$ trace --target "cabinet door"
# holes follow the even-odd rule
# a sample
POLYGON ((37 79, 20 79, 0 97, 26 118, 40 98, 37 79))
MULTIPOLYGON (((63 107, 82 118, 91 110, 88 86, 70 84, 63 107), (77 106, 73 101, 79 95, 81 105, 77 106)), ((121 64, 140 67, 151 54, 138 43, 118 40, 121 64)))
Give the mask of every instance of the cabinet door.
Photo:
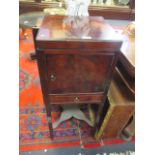
POLYGON ((111 70, 112 63, 113 61, 114 55, 110 54, 102 55, 104 54, 86 55, 78 55, 72 54, 62 55, 58 54, 60 55, 49 55, 46 57, 48 82, 49 93, 55 93, 53 94, 62 93, 85 93, 98 92, 102 92, 107 78, 109 73, 111 70))

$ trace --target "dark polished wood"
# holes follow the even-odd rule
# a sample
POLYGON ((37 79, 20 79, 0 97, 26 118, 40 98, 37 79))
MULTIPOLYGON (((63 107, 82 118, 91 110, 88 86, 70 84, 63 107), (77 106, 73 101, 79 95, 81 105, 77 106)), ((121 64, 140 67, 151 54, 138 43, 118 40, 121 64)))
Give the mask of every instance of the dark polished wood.
MULTIPOLYGON (((133 20, 135 19, 135 15, 134 6, 135 0, 130 0, 129 7, 130 8, 116 7, 112 7, 100 6, 96 6, 90 5, 89 10, 90 15, 93 16, 102 16, 106 19, 116 19, 129 20, 133 20)), ((43 11, 46 8, 58 8, 59 6, 60 5, 56 2, 49 3, 43 2, 40 1, 42 0, 35 0, 35 2, 25 1, 20 1, 19 4, 19 13, 21 14, 29 12, 43 11)), ((64 3, 62 3, 62 6, 65 7, 64 3)))
POLYGON ((128 20, 132 20, 130 19, 131 17, 131 9, 129 8, 114 8, 108 7, 110 8, 100 7, 96 8, 98 7, 90 7, 89 10, 90 15, 95 16, 102 16, 106 19, 115 19, 128 20))
MULTIPOLYGON (((87 44, 91 42, 91 43, 95 42, 94 46, 97 42, 108 43, 113 43, 112 46, 115 42, 119 43, 122 42, 122 36, 116 33, 114 29, 106 23, 103 17, 99 16, 88 16, 90 17, 85 16, 81 17, 75 16, 69 16, 71 17, 65 16, 53 16, 47 15, 44 19, 39 32, 36 39, 38 41, 36 42, 41 41, 45 44, 45 41, 50 44, 57 41, 60 43, 64 41, 66 43, 68 42, 66 41, 71 41, 76 44, 78 43, 76 42, 80 42, 80 44, 87 42, 86 46, 88 45, 87 44), (54 21, 52 22, 49 21, 54 21)), ((120 43, 118 46, 120 47, 120 43)))
POLYGON ((135 92, 135 40, 134 36, 129 36, 131 35, 124 34, 126 37, 125 41, 122 46, 121 48, 121 52, 118 55, 118 59, 116 71, 117 71, 120 77, 124 82, 128 88, 133 94, 134 96, 135 92))
POLYGON ((97 93, 77 93, 61 94, 52 94, 48 95, 49 102, 52 104, 85 104, 83 103, 90 104, 94 104, 94 103, 98 104, 102 102, 104 97, 104 93, 103 92, 99 92, 97 93))
POLYGON ((135 78, 131 77, 125 69, 125 67, 124 69, 122 64, 119 63, 121 62, 118 62, 116 69, 117 75, 118 73, 121 79, 125 84, 133 95, 135 95, 135 78))
MULTIPOLYGON (((33 40, 35 49, 36 49, 36 39, 35 39, 37 35, 39 28, 35 27, 32 27, 33 40)), ((31 61, 32 60, 36 60, 37 59, 36 52, 34 52, 30 54, 31 61)))
MULTIPOLYGON (((47 56, 47 66, 48 68, 47 73, 48 79, 49 93, 55 94, 58 93, 72 93, 72 92, 76 93, 80 92, 82 93, 99 92, 104 91, 104 86, 103 88, 102 83, 105 83, 108 75, 110 71, 106 69, 111 67, 110 66, 113 61, 114 57, 114 56, 110 54, 111 55, 103 55, 99 54, 91 55, 70 54, 67 55, 57 55, 47 56), (55 80, 54 78, 52 81, 51 76, 54 76, 55 80)), ((62 51, 63 54, 66 51, 62 51)))
POLYGON ((123 44, 122 49, 121 47, 121 52, 119 54, 119 60, 125 68, 125 70, 129 73, 131 77, 134 77, 135 75, 135 38, 133 37, 129 37, 131 36, 126 35, 127 39, 123 44))
MULTIPOLYGON (((47 15, 49 16, 45 16, 36 38, 36 53, 42 89, 44 100, 46 106, 47 114, 50 120, 50 110, 53 104, 97 104, 99 105, 97 118, 95 123, 98 123, 103 107, 112 77, 114 69, 116 65, 118 55, 122 42, 122 36, 115 32, 112 27, 107 24, 102 17, 79 17, 57 16, 47 15)), ((51 120, 48 125, 51 127, 51 120)), ((52 132, 52 129, 49 131, 52 132)))

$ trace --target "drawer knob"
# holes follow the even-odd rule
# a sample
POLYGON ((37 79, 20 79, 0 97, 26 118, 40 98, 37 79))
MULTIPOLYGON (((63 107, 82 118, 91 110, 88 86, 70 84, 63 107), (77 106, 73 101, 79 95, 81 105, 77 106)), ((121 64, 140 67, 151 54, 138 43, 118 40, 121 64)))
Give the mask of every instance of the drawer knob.
POLYGON ((75 97, 74 102, 77 103, 80 101, 79 97, 75 97))
POLYGON ((51 81, 55 81, 56 79, 56 77, 52 74, 50 78, 51 78, 51 81))

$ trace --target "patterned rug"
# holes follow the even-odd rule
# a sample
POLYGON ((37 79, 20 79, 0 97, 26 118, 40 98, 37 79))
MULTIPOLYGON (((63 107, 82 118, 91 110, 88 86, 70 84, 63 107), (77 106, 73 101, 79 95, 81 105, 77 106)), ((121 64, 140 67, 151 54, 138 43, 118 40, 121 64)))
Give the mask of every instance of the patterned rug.
MULTIPOLYGON (((49 132, 45 108, 43 102, 40 84, 37 65, 35 61, 30 60, 30 53, 34 52, 34 48, 31 29, 27 29, 26 32, 28 35, 28 39, 19 39, 19 63, 20 83, 19 87, 20 93, 20 100, 19 104, 20 108, 19 115, 20 122, 19 127, 20 136, 19 134, 20 147, 20 151, 27 151, 48 148, 70 147, 77 146, 81 145, 81 146, 86 148, 93 147, 98 147, 106 144, 125 143, 121 140, 117 139, 108 141, 102 140, 98 143, 91 135, 92 129, 85 122, 76 120, 74 118, 59 125, 59 127, 54 130, 54 137, 52 141, 49 137, 49 132)), ((53 122, 58 119, 61 111, 60 107, 54 106, 51 113, 53 120, 53 122)), ((87 110, 84 106, 83 109, 87 115, 87 110)))

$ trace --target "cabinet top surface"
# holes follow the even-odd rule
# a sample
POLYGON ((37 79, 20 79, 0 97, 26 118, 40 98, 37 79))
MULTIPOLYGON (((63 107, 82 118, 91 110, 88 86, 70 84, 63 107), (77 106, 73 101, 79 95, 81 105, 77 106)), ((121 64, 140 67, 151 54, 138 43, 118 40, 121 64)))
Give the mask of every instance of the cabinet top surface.
POLYGON ((41 41, 88 41, 109 41, 120 42, 122 39, 121 35, 118 34, 111 26, 106 23, 103 17, 97 16, 80 17, 76 16, 58 16, 48 15, 44 17, 44 18, 38 33, 36 40, 41 41))

